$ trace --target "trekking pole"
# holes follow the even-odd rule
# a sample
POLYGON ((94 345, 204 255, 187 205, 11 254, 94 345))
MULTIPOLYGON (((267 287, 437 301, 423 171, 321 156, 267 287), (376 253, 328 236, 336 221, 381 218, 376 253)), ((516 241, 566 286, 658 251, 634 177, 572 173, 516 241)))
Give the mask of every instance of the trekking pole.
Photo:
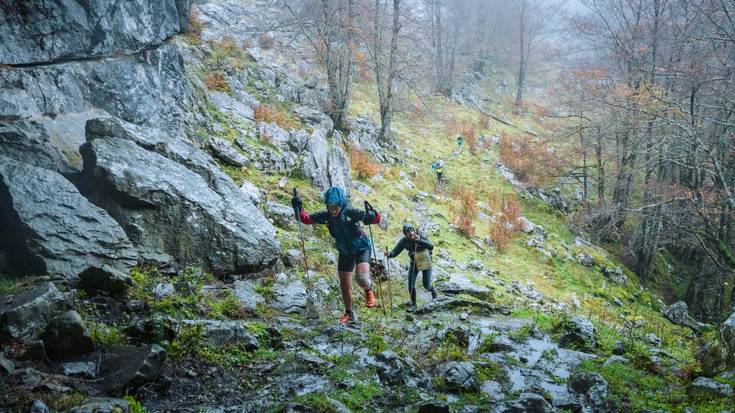
MULTIPOLYGON (((385 304, 384 294, 383 293, 381 276, 377 276, 378 280, 379 288, 381 299, 383 314, 386 315, 385 304)), ((375 245, 374 243, 372 229, 371 224, 368 224, 371 242, 372 247, 373 257, 376 257, 375 245)), ((367 211, 373 208, 366 199, 364 202, 365 210, 367 211)), ((377 257, 374 261, 377 262, 377 257)))
MULTIPOLYGON (((388 276, 388 281, 389 299, 389 303, 391 311, 391 315, 393 315, 393 298, 391 281, 390 268, 390 262, 388 257, 386 254, 385 259, 385 264, 386 272, 388 276)), ((385 247, 385 252, 388 253, 388 249, 389 248, 385 247)))
MULTIPOLYGON (((310 278, 308 265, 307 256, 305 248, 305 243, 303 234, 302 223, 300 217, 300 211, 297 211, 294 207, 295 216, 298 223, 302 250, 304 261, 304 265, 307 285, 309 292, 310 297, 313 290, 310 278)), ((300 199, 299 195, 295 187, 293 190, 293 196, 300 199)))

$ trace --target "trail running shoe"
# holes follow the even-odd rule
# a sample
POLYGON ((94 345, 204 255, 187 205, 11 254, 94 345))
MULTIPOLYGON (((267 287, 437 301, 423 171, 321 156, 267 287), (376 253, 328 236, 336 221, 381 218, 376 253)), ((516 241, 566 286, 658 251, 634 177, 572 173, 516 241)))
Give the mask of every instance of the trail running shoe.
POLYGON ((355 321, 356 317, 355 317, 354 313, 351 313, 345 312, 339 321, 342 324, 347 324, 352 322, 355 321))
POLYGON ((377 300, 373 291, 371 290, 370 290, 366 292, 366 305, 368 308, 372 308, 376 306, 377 304, 377 300))

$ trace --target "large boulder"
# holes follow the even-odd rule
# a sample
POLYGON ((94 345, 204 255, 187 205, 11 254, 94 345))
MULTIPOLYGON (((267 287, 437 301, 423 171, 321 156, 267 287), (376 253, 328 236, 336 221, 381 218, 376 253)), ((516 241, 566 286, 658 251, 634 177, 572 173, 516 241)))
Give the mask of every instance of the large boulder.
POLYGON ((316 129, 308 143, 305 157, 302 168, 305 176, 311 179, 312 183, 322 190, 325 190, 332 186, 337 186, 342 187, 348 195, 352 187, 351 178, 350 166, 348 158, 344 151, 336 145, 329 146, 325 132, 321 129, 316 129))
POLYGON ((124 295, 133 283, 132 279, 129 274, 118 270, 112 267, 106 266, 92 266, 79 274, 79 288, 91 295, 95 295, 101 292, 107 293, 111 295, 119 296, 124 295))
MULTIPOLYGON (((61 172, 70 172, 74 170, 73 166, 59 145, 57 135, 51 135, 46 125, 34 120, 19 120, 15 122, 3 122, 0 126, 0 154, 26 164, 61 172)), ((68 151, 76 152, 76 147, 64 147, 68 151)), ((76 146, 83 143, 79 142, 76 146)))
POLYGON ((84 172, 95 192, 90 195, 127 229, 131 240, 138 249, 142 257, 163 254, 172 255, 181 265, 200 264, 214 272, 226 274, 252 272, 267 267, 278 258, 280 249, 275 237, 275 229, 229 177, 219 170, 208 155, 180 138, 175 138, 158 131, 141 128, 113 119, 88 121, 87 142, 81 150, 84 160, 84 172))
POLYGON ((509 402, 506 408, 501 411, 504 413, 550 413, 556 410, 545 400, 543 396, 533 393, 523 393, 516 399, 509 402))
POLYGON ((728 397, 735 395, 735 391, 732 385, 716 381, 716 380, 704 377, 699 377, 687 386, 687 392, 691 398, 697 398, 728 397))
POLYGON ((56 62, 132 53, 161 44, 173 35, 187 31, 188 25, 189 0, 166 0, 153 2, 135 1, 118 3, 96 0, 81 2, 77 0, 44 0, 33 2, 7 2, 0 9, 0 37, 4 38, 0 46, 0 65, 25 65, 47 62, 56 62))
POLYGON ((103 378, 103 386, 106 391, 114 393, 123 393, 127 391, 136 389, 144 385, 155 381, 158 377, 166 357, 166 351, 156 344, 144 346, 126 346, 111 348, 106 352, 102 361, 101 370, 103 378))
POLYGON ((49 324, 41 337, 44 343, 44 347, 49 358, 53 360, 62 360, 84 355, 95 350, 96 347, 80 315, 75 311, 68 311, 54 318, 49 324))
POLYGON ((390 148, 394 144, 378 141, 378 126, 369 119, 362 117, 358 117, 351 120, 350 131, 347 137, 348 142, 358 149, 369 153, 379 161, 389 163, 395 161, 387 152, 385 146, 390 148))
POLYGON ((43 331, 50 320, 65 307, 66 297, 51 282, 47 282, 30 289, 13 295, 0 298, 0 334, 14 338, 32 338, 43 331))
POLYGON ((5 242, 0 240, 0 248, 5 247, 18 262, 10 262, 10 268, 22 273, 49 273, 73 279, 91 266, 101 267, 107 265, 127 271, 137 264, 137 253, 120 226, 107 212, 93 204, 82 195, 73 184, 56 172, 20 163, 0 155, 0 213, 7 224, 0 231, 7 232, 5 242), (32 258, 30 262, 26 259, 30 254, 32 258), (6 242, 15 237, 12 243, 6 242))

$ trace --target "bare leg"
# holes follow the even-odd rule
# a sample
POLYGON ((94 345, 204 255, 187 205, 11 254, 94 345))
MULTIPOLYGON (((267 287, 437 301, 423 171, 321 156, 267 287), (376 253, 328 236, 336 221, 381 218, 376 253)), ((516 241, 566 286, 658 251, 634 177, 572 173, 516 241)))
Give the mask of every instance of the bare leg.
POLYGON ((352 311, 352 272, 345 272, 339 271, 338 273, 341 293, 346 312, 352 311))
POLYGON ((368 291, 372 289, 372 283, 370 277, 370 266, 369 262, 361 262, 356 265, 357 281, 360 286, 364 291, 368 291))

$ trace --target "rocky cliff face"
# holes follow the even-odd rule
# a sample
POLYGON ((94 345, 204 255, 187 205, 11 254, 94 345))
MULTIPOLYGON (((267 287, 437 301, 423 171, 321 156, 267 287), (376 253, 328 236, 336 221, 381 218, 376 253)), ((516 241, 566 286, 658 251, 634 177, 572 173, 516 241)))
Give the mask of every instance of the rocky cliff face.
POLYGON ((185 132, 203 121, 195 91, 178 47, 170 39, 188 29, 189 0, 111 2, 58 0, 29 3, 13 2, 0 5, 0 64, 6 65, 0 72, 0 192, 4 240, 0 245, 0 270, 12 273, 51 273, 73 279, 90 266, 112 265, 127 271, 136 264, 154 264, 176 268, 197 263, 216 273, 240 273, 260 270, 276 260, 279 251, 274 228, 206 153, 193 146, 185 132), (87 148, 83 157, 80 147, 87 148))

